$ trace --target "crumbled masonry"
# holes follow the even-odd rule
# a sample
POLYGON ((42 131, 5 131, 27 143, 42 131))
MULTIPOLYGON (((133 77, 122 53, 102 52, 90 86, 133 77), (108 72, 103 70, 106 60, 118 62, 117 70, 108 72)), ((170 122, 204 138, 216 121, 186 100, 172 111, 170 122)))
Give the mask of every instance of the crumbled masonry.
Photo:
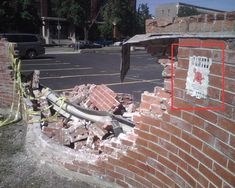
MULTIPOLYGON (((67 146, 75 150, 88 149, 92 152, 98 154, 102 153, 102 149, 103 142, 109 140, 114 137, 116 137, 123 132, 122 128, 117 124, 113 121, 101 122, 92 122, 89 120, 76 117, 70 118, 60 115, 56 120, 52 118, 56 112, 52 112, 55 110, 57 111, 61 110, 52 109, 46 97, 41 94, 47 90, 45 89, 39 89, 39 84, 37 89, 34 85, 33 92, 36 99, 37 109, 39 109, 41 113, 42 118, 46 119, 41 123, 42 132, 50 138, 62 145, 67 146)), ((121 93, 116 93, 106 86, 102 85, 86 84, 88 85, 83 85, 75 86, 71 92, 65 92, 61 95, 67 99, 71 104, 97 111, 103 111, 122 116, 131 119, 136 110, 134 103, 133 96, 129 94, 121 93)), ((39 76, 38 70, 34 72, 37 72, 37 76, 39 76)), ((33 78, 33 82, 35 82, 34 77, 33 78)))

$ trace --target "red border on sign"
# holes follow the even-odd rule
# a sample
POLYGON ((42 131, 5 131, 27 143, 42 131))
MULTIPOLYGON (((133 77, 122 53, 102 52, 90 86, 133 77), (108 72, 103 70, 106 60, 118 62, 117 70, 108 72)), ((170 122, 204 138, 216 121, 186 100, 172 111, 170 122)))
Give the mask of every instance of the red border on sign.
POLYGON ((217 111, 220 110, 224 110, 224 51, 225 47, 224 43, 214 42, 205 42, 203 43, 173 43, 171 46, 171 110, 209 110, 213 110, 217 111), (185 47, 214 47, 212 48, 218 47, 222 49, 222 107, 217 108, 219 107, 214 108, 212 107, 190 108, 186 108, 174 107, 174 76, 173 78, 174 72, 174 51, 175 47, 182 47, 180 46, 185 47))

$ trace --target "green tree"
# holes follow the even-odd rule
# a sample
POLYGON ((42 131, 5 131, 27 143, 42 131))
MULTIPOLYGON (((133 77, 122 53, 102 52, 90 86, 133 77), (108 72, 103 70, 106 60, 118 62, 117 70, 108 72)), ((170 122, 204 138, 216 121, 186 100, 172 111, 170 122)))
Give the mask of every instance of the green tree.
POLYGON ((39 16, 38 13, 36 5, 34 0, 20 0, 16 1, 12 0, 7 0, 9 1, 1 1, 0 4, 0 21, 1 27, 0 31, 3 32, 27 32, 38 33, 41 25, 41 21, 39 16))
POLYGON ((197 15, 201 13, 199 12, 198 12, 196 8, 192 7, 182 6, 180 6, 179 10, 178 17, 184 17, 188 16, 197 15))
POLYGON ((55 7, 56 7, 54 11, 57 15, 58 17, 62 17, 66 18, 69 22, 75 25, 76 27, 83 28, 84 34, 84 40, 88 40, 89 36, 89 32, 95 23, 100 12, 99 10, 96 17, 92 19, 91 16, 91 1, 89 0, 53 0, 50 2, 54 3, 55 7))
POLYGON ((9 31, 11 26, 10 23, 12 23, 14 14, 13 16, 12 12, 14 12, 14 9, 10 6, 11 2, 7 0, 3 1, 1 1, 0 4, 0 23, 1 27, 0 28, 0 32, 5 32, 9 31))
POLYGON ((104 25, 100 26, 101 34, 103 38, 112 38, 113 27, 116 27, 117 31, 119 34, 119 38, 130 36, 134 35, 135 26, 134 28, 135 20, 135 11, 131 6, 128 0, 109 0, 105 6, 105 7, 102 13, 103 17, 104 25))
POLYGON ((146 19, 150 19, 152 16, 149 12, 149 8, 147 4, 145 3, 146 4, 142 3, 144 4, 140 4, 137 11, 136 18, 136 34, 140 34, 145 33, 145 21, 146 19))

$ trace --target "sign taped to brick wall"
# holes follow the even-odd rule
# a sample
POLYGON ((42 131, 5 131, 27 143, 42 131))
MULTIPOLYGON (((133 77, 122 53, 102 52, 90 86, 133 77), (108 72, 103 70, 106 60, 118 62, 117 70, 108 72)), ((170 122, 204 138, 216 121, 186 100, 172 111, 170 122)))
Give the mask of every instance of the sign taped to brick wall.
POLYGON ((187 92, 186 93, 190 95, 199 99, 208 97, 207 96, 208 82, 208 76, 210 71, 210 67, 212 63, 212 59, 210 58, 205 57, 201 56, 190 56, 189 59, 189 65, 186 82, 186 88, 187 92))

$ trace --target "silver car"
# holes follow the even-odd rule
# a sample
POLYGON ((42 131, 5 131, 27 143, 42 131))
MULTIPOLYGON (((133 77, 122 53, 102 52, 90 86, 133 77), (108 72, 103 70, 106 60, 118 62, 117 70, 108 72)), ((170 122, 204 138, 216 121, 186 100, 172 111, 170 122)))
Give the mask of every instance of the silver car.
POLYGON ((1 35, 0 33, 0 38, 7 38, 5 39, 9 42, 15 43, 14 46, 14 50, 15 56, 23 57, 32 59, 39 55, 41 55, 45 54, 45 51, 43 39, 39 37, 39 35, 34 34, 30 34, 12 33, 2 33, 1 35))

